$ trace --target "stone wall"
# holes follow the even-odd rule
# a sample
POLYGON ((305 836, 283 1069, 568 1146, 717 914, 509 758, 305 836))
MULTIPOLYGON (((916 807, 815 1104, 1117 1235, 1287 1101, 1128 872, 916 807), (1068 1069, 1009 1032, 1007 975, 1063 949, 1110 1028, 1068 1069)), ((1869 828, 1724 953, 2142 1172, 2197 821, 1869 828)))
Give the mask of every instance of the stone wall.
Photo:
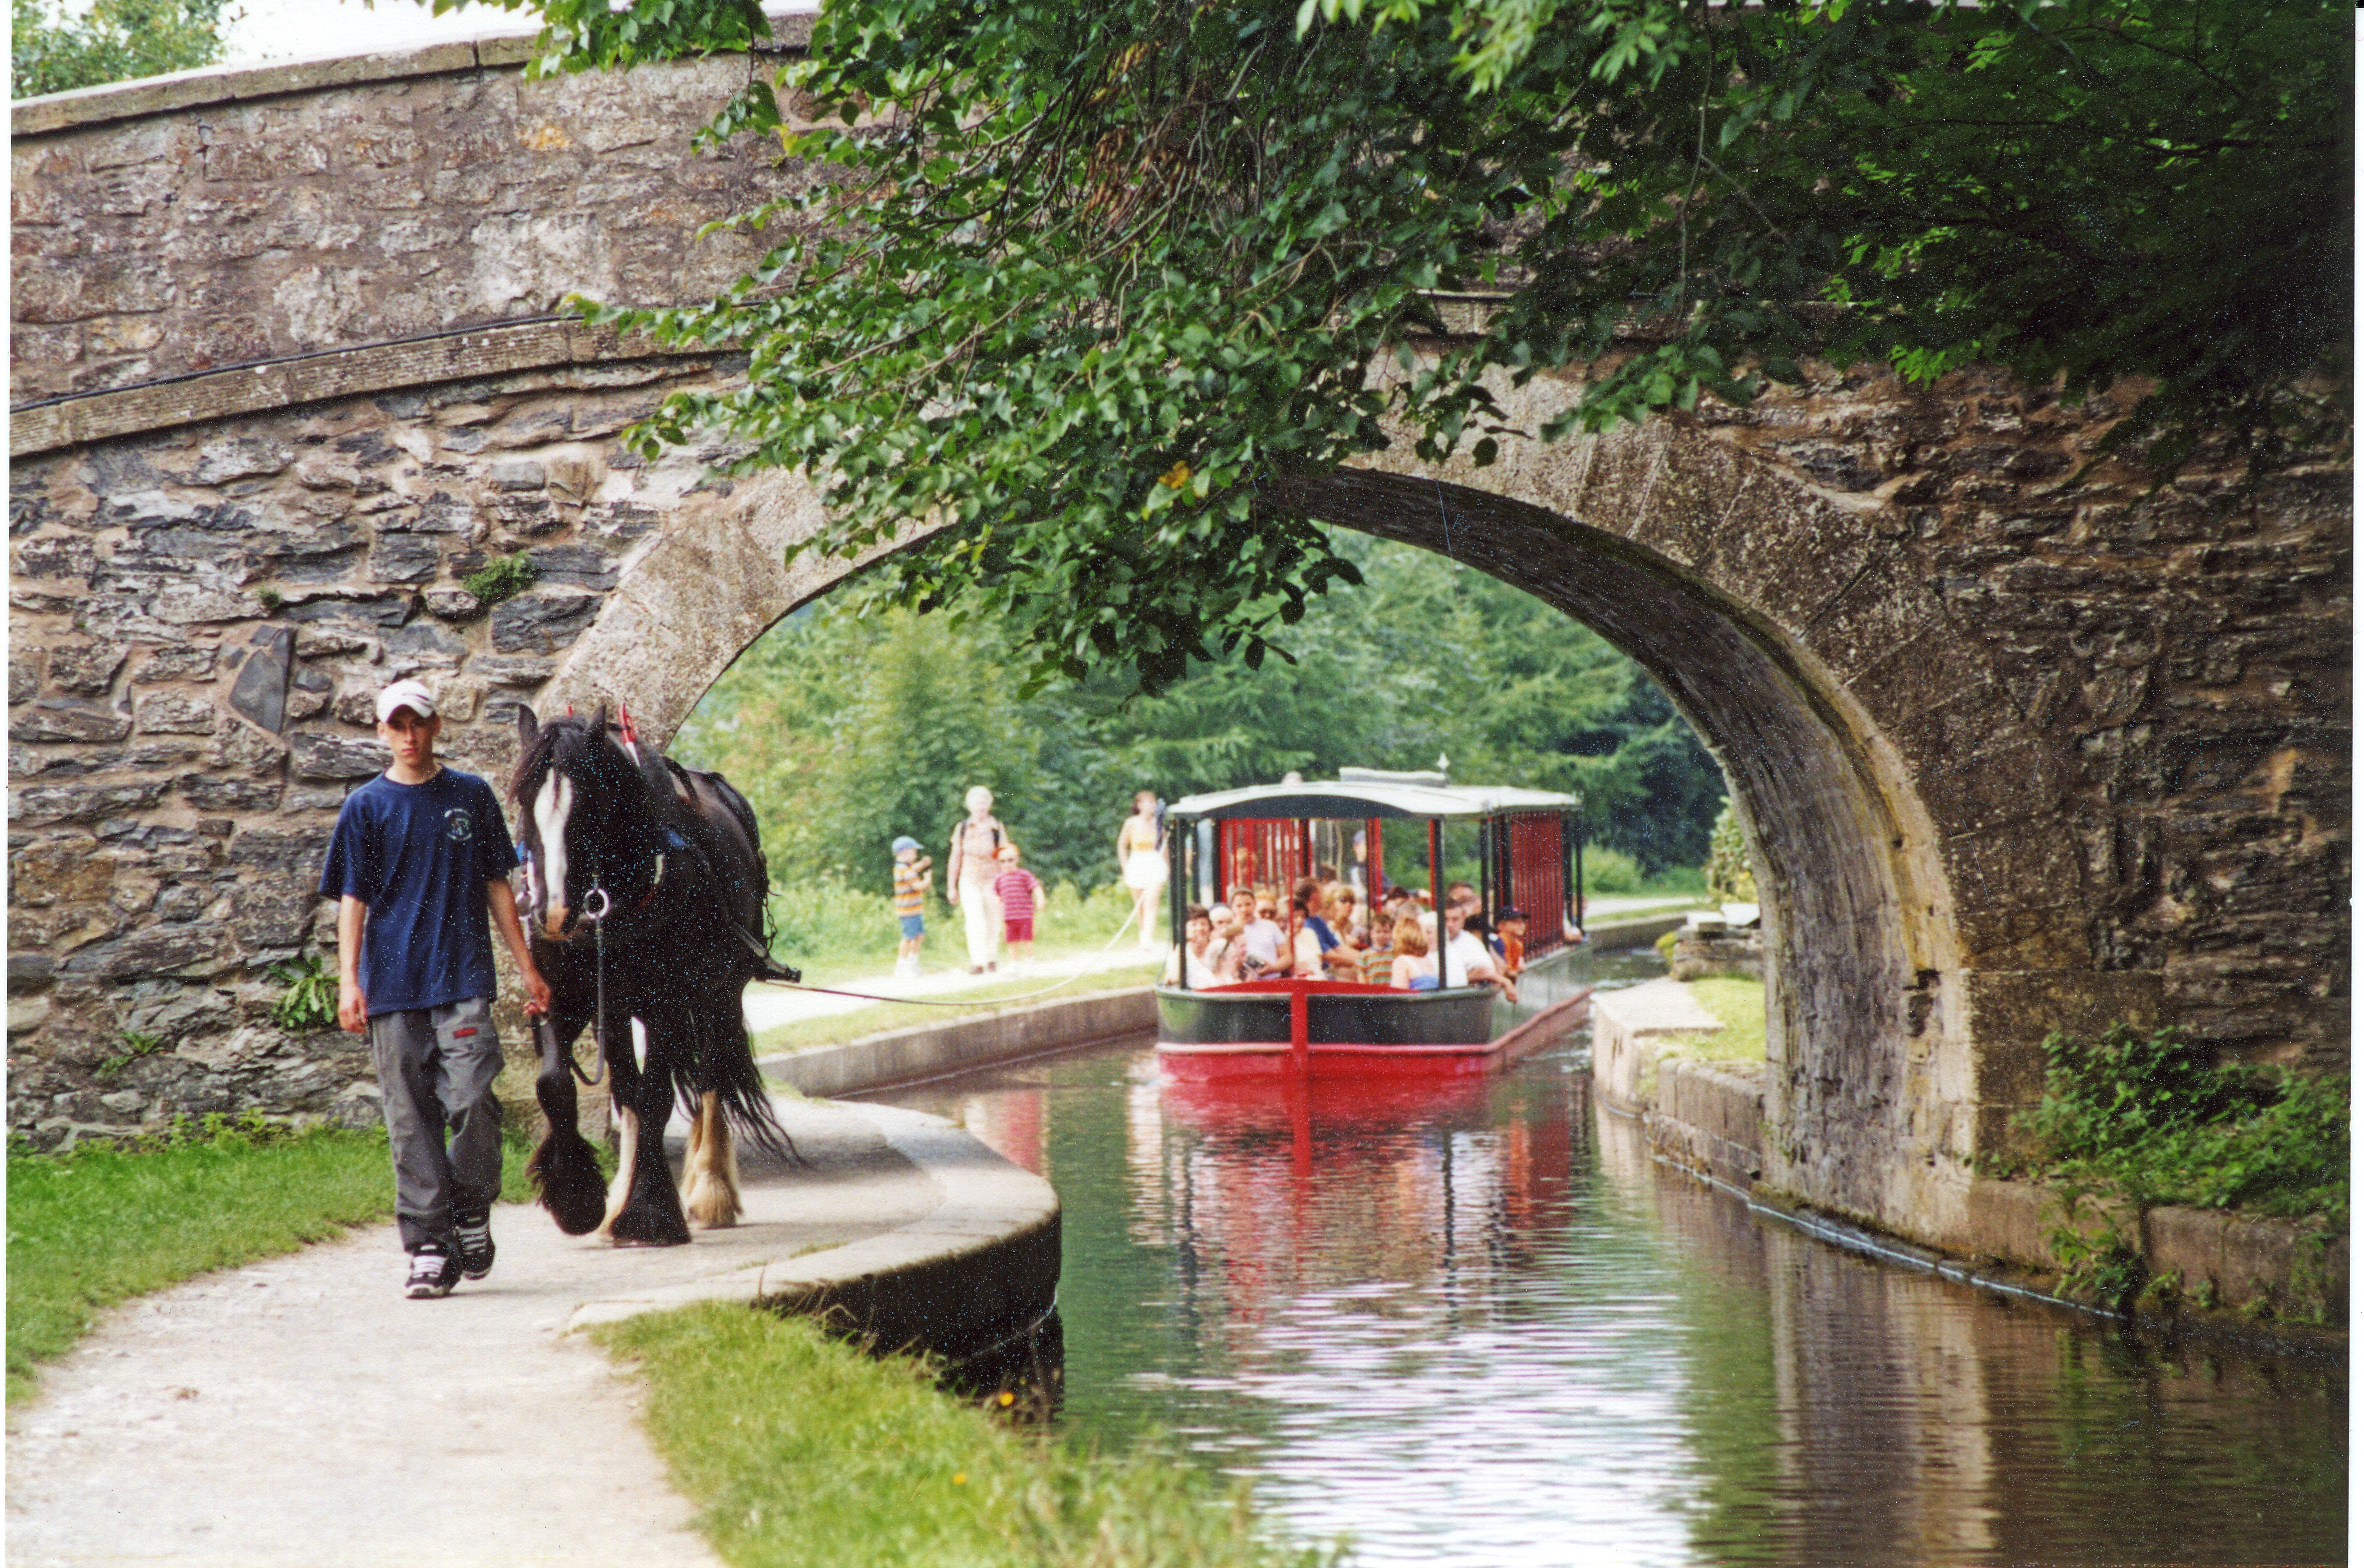
POLYGON ((314 897, 329 827, 347 790, 385 765, 372 728, 374 693, 399 674, 424 678, 443 704, 446 758, 505 785, 517 701, 544 683, 662 519, 685 520, 728 498, 729 486, 703 488, 695 457, 651 468, 622 452, 613 434, 673 387, 712 375, 708 361, 671 360, 528 373, 360 399, 288 415, 182 429, 17 462, 11 489, 9 1122, 42 1145, 188 1114, 252 1108, 374 1120, 374 1088, 360 1042, 332 1031, 289 1036, 267 1018, 284 985, 273 968, 307 952, 334 960, 333 906, 314 897), (496 557, 521 554, 534 566, 534 585, 503 603, 482 605, 461 581, 496 557))

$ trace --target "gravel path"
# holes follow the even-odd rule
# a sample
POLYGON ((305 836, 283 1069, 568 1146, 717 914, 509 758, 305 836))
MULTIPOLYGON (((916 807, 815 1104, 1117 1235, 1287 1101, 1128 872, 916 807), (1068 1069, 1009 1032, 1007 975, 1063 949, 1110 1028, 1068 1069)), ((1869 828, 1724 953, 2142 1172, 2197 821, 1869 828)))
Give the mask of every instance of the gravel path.
POLYGON ((43 1395, 11 1417, 7 1457, 7 1558, 12 1564, 554 1564, 657 1568, 716 1562, 639 1426, 639 1385, 565 1324, 583 1303, 722 1279, 909 1225, 943 1204, 944 1189, 886 1142, 869 1119, 823 1101, 779 1106, 812 1169, 747 1177, 748 1220, 683 1248, 633 1251, 561 1235, 538 1208, 501 1205, 493 1218, 499 1259, 491 1276, 435 1302, 403 1298, 404 1261, 390 1223, 238 1271, 205 1277, 126 1306, 41 1377, 43 1395))

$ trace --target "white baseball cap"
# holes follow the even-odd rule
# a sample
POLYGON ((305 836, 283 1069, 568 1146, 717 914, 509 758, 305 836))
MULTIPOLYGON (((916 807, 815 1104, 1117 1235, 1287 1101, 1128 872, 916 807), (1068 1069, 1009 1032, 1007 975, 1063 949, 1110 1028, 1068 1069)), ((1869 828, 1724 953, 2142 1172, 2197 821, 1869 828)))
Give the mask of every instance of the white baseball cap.
POLYGON ((418 681, 406 678, 394 682, 381 690, 376 698, 375 708, 379 722, 388 721, 398 708, 409 708, 423 717, 435 717, 437 711, 434 698, 426 686, 418 681))

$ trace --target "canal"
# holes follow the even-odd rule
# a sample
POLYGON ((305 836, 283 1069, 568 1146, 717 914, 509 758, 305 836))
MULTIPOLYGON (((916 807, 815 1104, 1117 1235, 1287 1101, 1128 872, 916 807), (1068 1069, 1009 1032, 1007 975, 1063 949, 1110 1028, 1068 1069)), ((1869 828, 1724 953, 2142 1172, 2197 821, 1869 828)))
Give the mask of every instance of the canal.
MULTIPOLYGON (((1458 1091, 1295 1095, 1162 1084, 1146 1040, 1032 1062, 875 1096, 946 1116, 1057 1185, 1065 1213, 1065 1426, 1112 1440, 1154 1427, 1209 1466, 1250 1478, 1266 1507, 1311 1540, 1351 1537, 1358 1563, 1563 1564, 2329 1562, 2345 1557, 2347 1433, 2344 1365, 2137 1340, 2080 1313, 2002 1297, 1832 1248, 1649 1160, 1635 1125, 1591 1103, 1583 1032, 1496 1080, 1458 1091)), ((1603 985, 1664 972, 1646 953, 1591 959, 1603 985)))

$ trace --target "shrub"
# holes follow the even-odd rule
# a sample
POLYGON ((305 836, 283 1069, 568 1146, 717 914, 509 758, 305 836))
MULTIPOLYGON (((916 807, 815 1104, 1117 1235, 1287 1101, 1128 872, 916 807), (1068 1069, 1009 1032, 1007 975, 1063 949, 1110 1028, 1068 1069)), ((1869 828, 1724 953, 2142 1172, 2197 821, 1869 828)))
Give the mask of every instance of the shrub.
POLYGON ((1588 845, 1583 855, 1583 881, 1587 894, 1633 894, 1642 890, 1644 880, 1637 864, 1630 855, 1617 850, 1588 845))
POLYGON ((1745 840, 1732 807, 1727 800, 1711 830, 1709 860, 1702 870, 1708 888, 1721 902, 1755 903, 1759 899, 1745 840))

